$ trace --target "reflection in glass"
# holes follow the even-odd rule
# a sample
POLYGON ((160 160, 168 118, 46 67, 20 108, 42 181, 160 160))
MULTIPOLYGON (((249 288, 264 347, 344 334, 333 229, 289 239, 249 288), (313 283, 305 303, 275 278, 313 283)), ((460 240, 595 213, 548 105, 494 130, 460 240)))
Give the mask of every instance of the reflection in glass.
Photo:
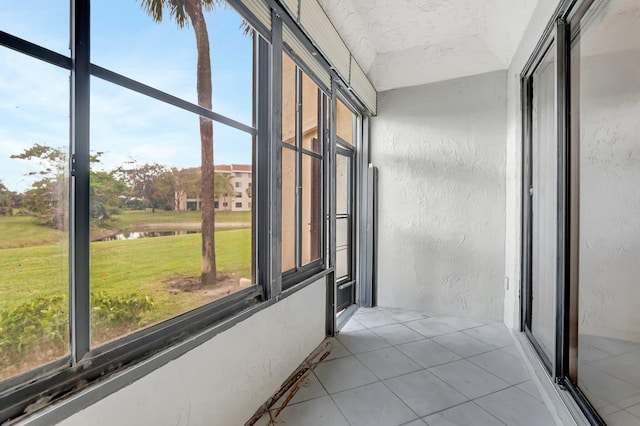
POLYGON ((640 31, 637 18, 640 14, 640 2, 627 0, 611 0, 602 8, 597 1, 579 23, 580 29, 572 43, 571 60, 573 136, 572 145, 577 155, 579 185, 577 207, 579 218, 577 241, 578 247, 578 385, 608 425, 640 424, 640 413, 636 404, 640 393, 640 311, 637 304, 640 299, 640 193, 637 186, 640 181, 640 31))
POLYGON ((355 119, 356 117, 346 105, 339 99, 337 99, 336 106, 336 130, 338 138, 351 145, 354 145, 354 139, 355 119))
POLYGON ((302 145, 303 149, 318 153, 322 152, 321 140, 320 111, 320 104, 322 97, 321 92, 318 87, 307 75, 303 73, 302 82, 302 145))
POLYGON ((204 196, 200 126, 202 118, 196 115, 97 79, 91 79, 91 149, 97 160, 91 164, 90 210, 91 220, 91 285, 92 345, 96 346, 148 326, 174 317, 252 285, 252 210, 242 202, 248 188, 252 187, 253 139, 251 135, 217 123, 213 123, 214 137, 213 197, 208 201, 204 196), (170 232, 166 235, 147 238, 108 240, 112 234, 152 231, 188 231, 193 233, 170 232), (208 243, 215 249, 215 263, 204 254, 208 243), (216 281, 207 281, 208 270, 216 281), (209 221, 214 209, 215 224, 209 221))
POLYGON ((241 16, 224 1, 212 2, 212 10, 202 9, 202 2, 175 2, 183 12, 184 21, 178 21, 166 5, 170 2, 156 2, 165 4, 160 15, 145 8, 147 2, 127 1, 111 2, 103 1, 91 3, 91 59, 93 63, 168 93, 184 99, 246 124, 252 124, 253 86, 254 31, 247 27, 241 16), (197 78, 207 80, 199 82, 204 88, 209 83, 212 87, 212 105, 197 92, 197 78), (197 24, 203 31, 195 32, 192 20, 196 17, 205 17, 197 24), (191 11, 189 5, 196 5, 191 11))
POLYGON ((282 271, 285 272, 295 268, 296 264, 296 255, 295 251, 296 243, 296 177, 295 173, 296 169, 296 152, 283 146, 282 151, 282 271))
POLYGON ((294 62, 287 54, 283 52, 282 57, 282 141, 292 145, 296 145, 296 72, 297 68, 294 62))
POLYGON ((336 213, 339 214, 345 214, 349 213, 349 186, 350 180, 349 176, 348 157, 341 155, 336 155, 336 213))
POLYGON ((69 273, 68 250, 69 198, 68 189, 69 103, 69 71, 36 60, 8 49, 0 48, 0 381, 57 360, 69 354, 69 273))
POLYGON ((309 155, 303 154, 302 157, 302 264, 304 265, 321 257, 321 214, 322 210, 321 201, 321 178, 322 174, 321 165, 321 159, 309 155))
POLYGON ((555 349, 555 308, 557 233, 557 154, 555 108, 555 49, 552 45, 533 75, 532 126, 532 264, 531 278, 532 282, 532 308, 531 331, 550 361, 554 359, 555 349))

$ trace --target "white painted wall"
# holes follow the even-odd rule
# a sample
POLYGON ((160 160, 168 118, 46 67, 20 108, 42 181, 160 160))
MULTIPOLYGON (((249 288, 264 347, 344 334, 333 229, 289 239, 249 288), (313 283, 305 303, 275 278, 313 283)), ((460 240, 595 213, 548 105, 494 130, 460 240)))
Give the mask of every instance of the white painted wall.
MULTIPOLYGON (((639 191, 640 173, 640 80, 638 60, 640 48, 615 52, 620 43, 612 43, 605 53, 591 54, 595 46, 612 27, 599 25, 586 32, 581 39, 582 49, 580 81, 580 213, 579 272, 579 333, 640 342, 640 311, 637 306, 640 295, 640 198, 639 191)), ((630 31, 640 35, 635 23, 626 26, 625 39, 630 31)), ((619 16, 608 15, 613 20, 619 16)))
POLYGON ((200 346, 117 392, 61 422, 60 426, 163 425, 213 425, 242 426, 325 337, 325 316, 326 282, 324 278, 276 304, 259 312, 200 346))
POLYGON ((371 159, 379 169, 377 278, 379 305, 489 319, 503 319, 503 304, 505 180, 506 77, 504 70, 480 75, 379 93, 378 116, 372 119, 371 159))

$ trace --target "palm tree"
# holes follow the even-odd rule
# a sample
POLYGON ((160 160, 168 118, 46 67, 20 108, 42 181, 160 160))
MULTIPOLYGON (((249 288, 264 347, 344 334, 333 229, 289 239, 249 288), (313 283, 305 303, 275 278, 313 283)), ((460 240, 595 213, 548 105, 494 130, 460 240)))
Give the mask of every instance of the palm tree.
MULTIPOLYGON (((195 34, 197 53, 197 95, 198 103, 201 107, 212 110, 212 89, 210 47, 207 26, 204 17, 204 11, 209 11, 222 4, 223 0, 140 0, 142 8, 157 22, 162 22, 164 8, 168 9, 170 15, 180 28, 185 28, 191 25, 195 34)), ((201 279, 203 285, 215 285, 216 279, 215 235, 214 179, 213 125, 210 119, 200 117, 201 161, 201 196, 202 204, 201 208, 202 252, 202 266, 201 279)))

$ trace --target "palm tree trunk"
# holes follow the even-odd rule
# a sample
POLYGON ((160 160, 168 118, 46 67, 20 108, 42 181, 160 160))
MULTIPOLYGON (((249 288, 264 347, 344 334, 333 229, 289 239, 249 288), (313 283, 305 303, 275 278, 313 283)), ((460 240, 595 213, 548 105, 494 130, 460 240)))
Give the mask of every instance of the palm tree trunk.
MULTIPOLYGON (((201 279, 203 285, 214 285, 216 281, 215 234, 214 183, 213 126, 211 120, 200 117, 201 159, 201 190, 202 270, 201 279)), ((195 34, 197 49, 197 86, 198 104, 207 109, 212 109, 212 88, 210 50, 208 33, 201 2, 197 0, 185 0, 185 10, 191 21, 195 34)))

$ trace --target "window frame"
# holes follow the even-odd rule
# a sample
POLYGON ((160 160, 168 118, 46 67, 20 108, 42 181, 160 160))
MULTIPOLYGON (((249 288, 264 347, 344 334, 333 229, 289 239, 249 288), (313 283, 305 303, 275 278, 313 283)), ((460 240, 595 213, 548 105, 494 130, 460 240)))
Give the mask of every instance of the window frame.
POLYGON ((296 66, 295 93, 296 112, 295 117, 295 145, 284 142, 281 135, 278 141, 279 149, 283 150, 287 149, 295 153, 295 239, 295 265, 293 269, 282 271, 282 289, 286 290, 322 271, 325 267, 326 237, 326 213, 325 190, 326 186, 325 163, 329 131, 326 119, 327 111, 330 107, 329 102, 330 98, 323 86, 308 70, 294 52, 288 47, 283 45, 282 54, 286 54, 296 66), (320 253, 320 258, 302 265, 302 175, 303 159, 304 155, 320 160, 320 176, 319 180, 320 188, 320 219, 319 223, 320 253), (302 110, 303 74, 316 85, 321 95, 318 107, 320 153, 308 150, 303 147, 302 122, 302 110))
MULTIPOLYGON (((258 238, 269 225, 260 212, 269 210, 268 197, 264 194, 256 193, 252 219, 256 237, 252 244, 256 282, 252 286, 192 310, 94 348, 90 344, 91 314, 89 268, 90 259, 89 242, 89 199, 90 129, 89 122, 90 78, 98 78, 163 103, 228 126, 252 136, 254 145, 253 176, 269 168, 266 153, 269 138, 270 86, 271 35, 239 0, 226 0, 228 6, 234 9, 254 29, 253 50, 253 77, 254 91, 252 124, 242 123, 99 66, 90 63, 90 9, 88 0, 70 0, 71 53, 66 56, 10 34, 0 31, 0 49, 8 49, 70 71, 69 106, 70 142, 69 249, 70 290, 69 295, 71 343, 69 355, 0 382, 0 423, 28 416, 28 407, 45 397, 55 401, 78 390, 78 383, 95 384, 118 372, 127 370, 115 391, 148 372, 144 368, 129 369, 134 363, 156 369, 242 320, 256 309, 262 309, 270 304, 265 299, 267 281, 261 271, 265 269, 268 259, 258 256, 258 238), (171 354, 164 357, 154 357, 159 353, 171 354)), ((66 418, 68 414, 59 416, 59 420, 66 418)), ((52 422, 50 415, 45 422, 52 422)))

